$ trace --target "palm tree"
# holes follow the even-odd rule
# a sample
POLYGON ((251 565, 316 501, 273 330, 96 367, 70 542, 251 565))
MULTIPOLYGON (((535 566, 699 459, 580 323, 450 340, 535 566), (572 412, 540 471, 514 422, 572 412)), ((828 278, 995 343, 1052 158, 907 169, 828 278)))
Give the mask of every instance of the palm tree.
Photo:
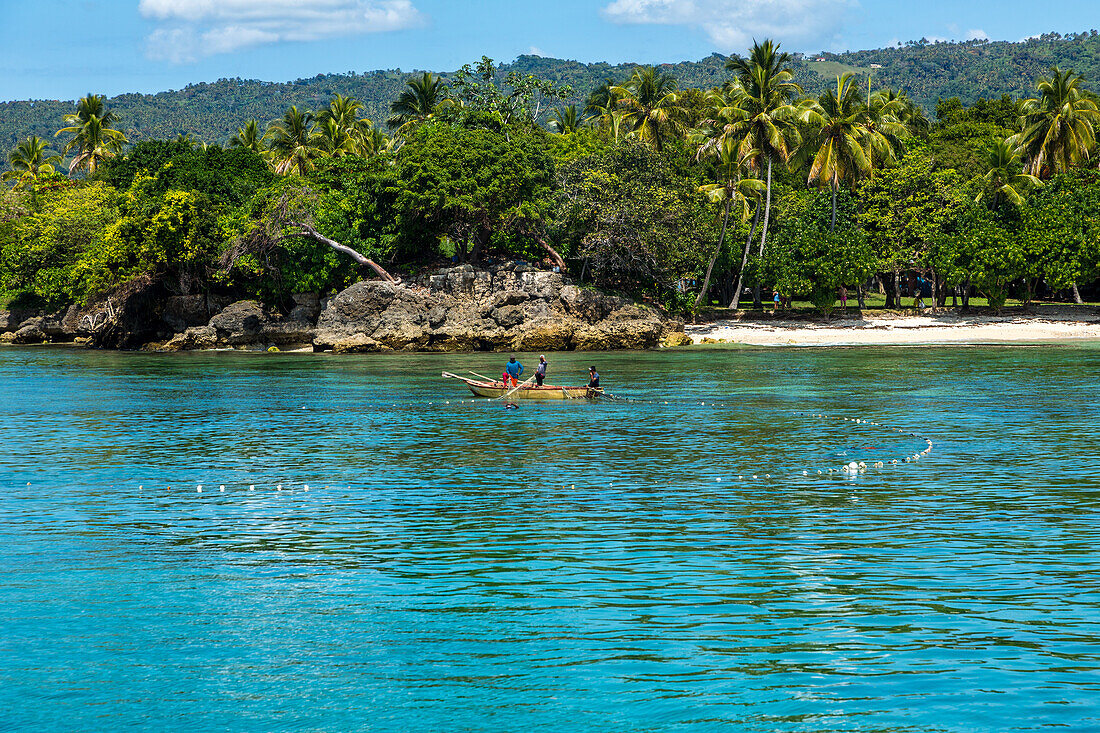
POLYGON ((230 140, 229 147, 245 147, 250 149, 257 153, 263 153, 265 149, 263 142, 263 136, 259 133, 258 121, 254 119, 249 119, 243 128, 238 128, 237 134, 230 140))
POLYGON ((327 117, 316 124, 313 129, 317 146, 331 157, 340 157, 359 154, 362 149, 362 144, 352 135, 358 132, 357 126, 349 129, 339 124, 335 118, 327 117))
POLYGON ((931 125, 920 106, 911 100, 903 90, 895 90, 889 88, 872 93, 870 99, 871 106, 879 105, 889 108, 891 114, 902 124, 906 127, 910 134, 922 135, 930 129, 931 125))
POLYGON ((791 154, 791 138, 797 136, 796 121, 799 109, 790 102, 802 93, 802 88, 793 81, 793 74, 789 66, 792 59, 789 53, 779 51, 780 46, 767 38, 762 44, 755 42, 747 58, 736 56, 727 61, 726 68, 735 72, 735 81, 730 91, 745 98, 741 101, 748 113, 745 147, 757 150, 757 166, 761 168, 760 159, 767 165, 764 217, 759 252, 762 256, 769 228, 773 163, 778 162, 786 164, 791 154))
POLYGON ((554 132, 560 134, 570 133, 576 131, 583 123, 579 120, 576 105, 571 105, 563 109, 555 109, 549 124, 550 129, 554 132))
MULTIPOLYGON (((754 202, 758 207, 759 195, 765 188, 764 182, 751 176, 747 163, 749 156, 739 155, 735 145, 709 144, 718 138, 711 137, 698 148, 697 157, 713 153, 719 157, 720 182, 701 186, 699 190, 713 203, 720 203, 722 207, 722 226, 719 240, 708 266, 701 289, 695 304, 696 310, 700 307, 708 292, 713 268, 718 256, 723 251, 731 208, 737 206, 743 223, 751 214, 754 202)), ((738 278, 738 285, 735 292, 739 295, 749 247, 752 239, 751 233, 746 243, 738 278)), ((736 295, 732 306, 736 307, 738 300, 736 295)), ((751 154, 758 152, 752 149, 751 154)))
POLYGON ((905 149, 903 139, 914 132, 922 119, 927 122, 922 113, 914 113, 907 98, 889 89, 877 91, 872 94, 864 110, 866 135, 865 140, 865 147, 872 170, 890 165, 896 162, 899 153, 903 153, 905 149))
POLYGON ((57 131, 56 137, 68 132, 73 135, 63 151, 64 155, 76 149, 77 154, 70 164, 70 173, 79 170, 84 170, 90 175, 94 174, 99 164, 103 161, 117 154, 127 142, 125 135, 114 127, 117 121, 116 116, 105 108, 105 96, 89 94, 79 100, 76 112, 64 116, 63 120, 68 126, 57 131))
POLYGON ((421 77, 411 79, 406 83, 408 87, 391 105, 391 116, 387 122, 388 126, 401 134, 411 125, 429 119, 443 107, 454 103, 449 97, 447 87, 442 83, 442 79, 424 71, 421 77))
POLYGON ((392 150, 396 139, 388 136, 370 120, 365 118, 358 121, 358 135, 361 146, 361 155, 372 155, 387 151, 392 150))
POLYGON ((9 155, 9 160, 12 170, 3 173, 0 180, 10 180, 15 179, 15 188, 33 187, 38 181, 40 176, 51 174, 55 172, 55 165, 61 164, 61 155, 44 156, 48 146, 46 141, 32 135, 19 144, 9 155))
POLYGON ((685 111, 679 102, 675 79, 668 75, 659 73, 653 66, 637 68, 629 81, 624 85, 612 87, 611 91, 616 97, 615 105, 621 125, 627 130, 629 135, 644 141, 653 143, 658 151, 663 149, 664 140, 671 134, 677 134, 682 130, 685 111))
POLYGON ((836 212, 836 194, 842 181, 847 181, 853 188, 861 176, 868 174, 872 169, 864 143, 868 135, 865 112, 860 99, 858 85, 852 81, 852 73, 837 77, 836 89, 828 91, 814 104, 803 113, 802 120, 813 128, 813 136, 804 149, 813 159, 807 181, 822 186, 828 185, 832 193, 832 215, 830 231, 835 230, 836 212))
POLYGON ((359 118, 359 111, 365 107, 360 102, 352 98, 337 94, 330 102, 327 108, 318 113, 317 118, 320 130, 330 142, 333 151, 343 151, 335 154, 363 154, 371 151, 367 140, 368 128, 374 127, 369 120, 359 118), (325 128, 330 128, 330 132, 325 132, 325 128), (341 144, 335 144, 336 139, 341 144))
POLYGON ((208 144, 204 141, 193 138, 190 133, 179 133, 175 142, 179 144, 184 144, 189 146, 194 149, 199 149, 205 151, 208 149, 208 144))
POLYGON ((990 210, 997 210, 1002 195, 1016 207, 1023 203, 1023 193, 1034 187, 1042 186, 1042 182, 1037 177, 1023 172, 1023 166, 1020 154, 1007 140, 997 140, 989 151, 986 160, 990 170, 982 177, 983 189, 974 201, 980 202, 991 190, 993 194, 990 206, 990 210))
POLYGON ((611 78, 605 78, 598 87, 589 94, 583 111, 587 116, 586 121, 596 121, 607 128, 613 140, 619 140, 620 125, 619 124, 620 118, 617 113, 616 106, 617 98, 613 90, 617 86, 611 78))
POLYGON ((275 164, 275 172, 281 175, 287 175, 296 168, 300 176, 313 168, 312 160, 324 154, 320 138, 311 127, 313 117, 311 113, 299 111, 296 106, 291 106, 285 113, 282 119, 272 122, 263 138, 269 140, 268 153, 275 164))
POLYGON ((1083 78, 1071 70, 1064 72, 1054 65, 1051 78, 1041 78, 1037 85, 1041 98, 1024 100, 1021 104, 1023 130, 1008 141, 1018 148, 1030 174, 1041 178, 1064 171, 1083 160, 1088 161, 1090 152, 1097 140, 1096 129, 1100 124, 1100 113, 1096 103, 1087 96, 1081 88, 1083 78))

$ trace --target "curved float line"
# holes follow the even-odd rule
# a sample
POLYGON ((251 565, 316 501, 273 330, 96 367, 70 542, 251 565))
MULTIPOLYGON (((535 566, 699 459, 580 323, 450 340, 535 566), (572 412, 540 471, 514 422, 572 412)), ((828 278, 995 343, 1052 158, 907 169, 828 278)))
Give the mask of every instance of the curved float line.
MULTIPOLYGON (((916 461, 932 452, 934 446, 933 441, 926 436, 885 425, 877 422, 856 418, 839 417, 827 415, 823 413, 815 414, 801 412, 793 414, 800 417, 811 417, 818 419, 852 422, 871 425, 924 441, 926 445, 925 449, 912 455, 906 455, 903 460, 894 459, 890 461, 888 465, 897 465, 916 461)), ((865 462, 849 462, 840 469, 840 473, 855 474, 866 472, 867 466, 865 462)), ((871 465, 875 468, 884 468, 886 464, 884 461, 878 461, 871 465)), ((827 473, 832 474, 835 469, 829 468, 827 473)), ((809 475, 808 470, 804 470, 802 475, 809 475)), ((817 474, 822 474, 822 470, 818 470, 817 474)))

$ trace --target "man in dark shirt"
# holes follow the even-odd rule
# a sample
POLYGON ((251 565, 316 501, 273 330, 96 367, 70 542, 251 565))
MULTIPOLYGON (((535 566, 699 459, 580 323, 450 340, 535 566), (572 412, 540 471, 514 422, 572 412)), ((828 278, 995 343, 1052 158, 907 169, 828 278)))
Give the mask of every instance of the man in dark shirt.
POLYGON ((595 366, 590 366, 590 380, 588 386, 589 388, 598 389, 600 388, 600 377, 596 370, 595 366))
POLYGON ((535 378, 538 386, 542 386, 545 378, 548 365, 544 355, 539 357, 539 363, 536 370, 535 378))

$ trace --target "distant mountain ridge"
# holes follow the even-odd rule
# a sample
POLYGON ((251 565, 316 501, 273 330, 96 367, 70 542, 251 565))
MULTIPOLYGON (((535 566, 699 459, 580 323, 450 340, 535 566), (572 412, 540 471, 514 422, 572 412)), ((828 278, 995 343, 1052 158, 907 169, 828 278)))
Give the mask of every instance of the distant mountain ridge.
MULTIPOLYGON (((938 99, 956 96, 969 104, 981 97, 1034 95, 1034 81, 1054 64, 1073 68, 1086 77, 1089 89, 1100 90, 1100 35, 1093 31, 1066 35, 1052 33, 1019 42, 942 42, 914 41, 894 47, 837 54, 798 55, 793 65, 797 81, 811 94, 821 93, 837 72, 850 71, 864 78, 871 72, 873 87, 899 87, 931 113, 938 99)), ((381 124, 387 119, 390 102, 398 96, 411 74, 396 69, 344 74, 323 74, 290 82, 226 79, 189 85, 183 89, 152 94, 124 94, 111 98, 107 104, 120 117, 120 126, 132 142, 148 139, 173 139, 182 134, 207 142, 226 143, 248 119, 255 118, 266 124, 292 104, 304 109, 320 109, 337 93, 355 97, 365 105, 365 116, 381 124)), ((584 97, 606 78, 625 79, 637 64, 586 63, 526 55, 498 67, 502 76, 513 70, 571 85, 576 95, 566 103, 583 104, 584 97)), ((5 153, 31 133, 52 140, 63 115, 75 109, 72 101, 36 100, 0 102, 0 147, 5 153)), ((715 53, 700 60, 658 65, 678 79, 681 87, 711 88, 730 78, 724 67, 727 56, 715 53)))

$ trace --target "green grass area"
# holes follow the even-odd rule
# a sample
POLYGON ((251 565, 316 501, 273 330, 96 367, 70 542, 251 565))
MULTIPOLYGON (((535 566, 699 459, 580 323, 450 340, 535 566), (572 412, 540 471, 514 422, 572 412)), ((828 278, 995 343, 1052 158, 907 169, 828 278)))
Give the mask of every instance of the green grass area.
MULTIPOLYGON (((865 295, 865 311, 885 310, 886 295, 872 292, 865 295)), ((795 299, 791 303, 790 309, 781 311, 798 314, 817 313, 816 308, 808 301, 795 299)), ((890 310, 917 313, 911 296, 901 296, 902 308, 890 310)), ((989 306, 987 298, 975 296, 970 298, 969 304, 972 309, 987 309, 989 306)), ((858 299, 851 293, 847 305, 849 314, 858 312, 858 299)), ((752 297, 745 297, 740 302, 740 307, 744 310, 752 311, 752 297)), ((1018 308, 1023 306, 1023 301, 1009 298, 1004 308, 1018 308)), ((764 311, 771 312, 773 305, 770 293, 764 295, 764 311)), ((1047 303, 1043 301, 1034 301, 1032 307, 1044 305, 1072 306, 1072 303, 1047 303)), ((728 304, 712 301, 709 306, 717 310, 728 304)), ((1081 307, 1091 306, 1100 308, 1100 302, 1086 302, 1081 307)), ((838 299, 834 315, 843 311, 838 299)), ((952 300, 949 295, 945 308, 952 309, 952 300)), ((924 298, 926 306, 931 298, 924 298)))
POLYGON ((872 70, 868 67, 864 67, 854 66, 833 61, 822 61, 820 62, 809 62, 809 67, 822 77, 831 80, 845 73, 852 73, 864 77, 872 70))

